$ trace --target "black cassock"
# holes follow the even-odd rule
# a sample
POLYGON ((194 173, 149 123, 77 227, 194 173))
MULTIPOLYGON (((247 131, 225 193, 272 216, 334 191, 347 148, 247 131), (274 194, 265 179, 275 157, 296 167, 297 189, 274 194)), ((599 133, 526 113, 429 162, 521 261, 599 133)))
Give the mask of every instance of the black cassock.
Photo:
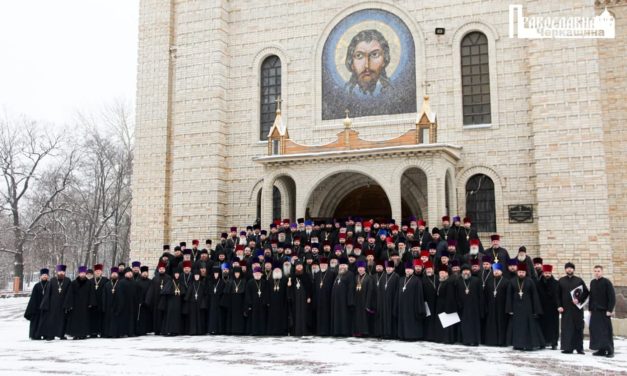
POLYGON ((71 298, 68 299, 67 303, 67 307, 70 311, 68 317, 67 328, 66 332, 73 337, 78 338, 85 338, 91 333, 90 320, 90 307, 95 304, 95 298, 88 279, 80 277, 71 282, 71 298))
POLYGON ((267 334, 274 336, 282 336, 288 334, 288 325, 287 278, 282 278, 277 280, 273 279, 267 281, 266 285, 268 309, 267 334))
POLYGON ((422 280, 423 292, 423 297, 429 308, 430 315, 424 319, 424 334, 423 338, 428 341, 435 342, 437 339, 437 327, 441 324, 436 313, 436 303, 437 297, 436 293, 439 280, 435 274, 431 277, 424 275, 422 280))
POLYGON ((468 280, 459 279, 457 285, 458 312, 461 321, 460 326, 460 337, 462 344, 475 346, 480 344, 481 340, 481 322, 484 312, 484 298, 483 294, 482 283, 478 277, 471 276, 468 280))
MULTIPOLYGON (((435 314, 438 315, 441 313, 452 313, 457 312, 456 291, 456 281, 450 277, 448 279, 439 283, 436 290, 436 307, 435 314)), ((457 338, 457 328, 458 324, 456 324, 443 328, 439 316, 438 318, 435 333, 436 342, 451 344, 456 342, 457 338)), ((435 312, 431 312, 432 316, 435 312)))
POLYGON ((151 280, 140 276, 135 282, 137 297, 137 305, 138 311, 136 316, 137 318, 135 326, 136 335, 144 335, 153 331, 153 313, 151 307, 146 303, 151 285, 151 280))
POLYGON ((109 279, 105 277, 98 278, 94 277, 89 282, 89 286, 93 299, 92 305, 90 309, 90 317, 89 321, 90 325, 90 335, 94 337, 102 335, 104 322, 104 309, 102 308, 104 288, 109 279))
POLYGON ((414 341, 423 338, 423 321, 426 313, 424 306, 423 288, 421 278, 412 274, 411 276, 401 278, 398 284, 397 294, 398 338, 402 340, 414 341))
MULTIPOLYGON (((194 280, 193 274, 191 272, 187 274, 181 272, 180 276, 181 284, 183 288, 186 292, 192 288, 192 284, 194 280)), ((187 314, 183 312, 185 308, 185 295, 183 295, 182 318, 182 333, 187 335, 190 331, 190 325, 189 318, 187 314)))
POLYGON ((581 278, 574 276, 571 277, 565 276, 559 279, 558 286, 558 305, 564 309, 561 319, 561 339, 560 344, 563 351, 571 352, 574 350, 583 351, 583 338, 584 322, 583 309, 578 308, 572 301, 571 291, 579 286, 583 286, 583 291, 578 299, 581 304, 587 299, 589 292, 584 282, 581 278))
POLYGON ((377 297, 377 306, 375 316, 374 335, 381 338, 397 338, 398 332, 398 325, 397 311, 393 308, 397 307, 398 291, 398 285, 400 278, 396 272, 388 273, 384 271, 379 276, 378 272, 374 277, 377 290, 376 299, 377 297))
POLYGON ((187 326, 185 334, 194 335, 203 335, 207 333, 206 326, 207 325, 206 314, 207 303, 206 284, 200 280, 194 280, 188 285, 184 300, 183 313, 186 317, 187 326))
POLYGON ((291 285, 288 289, 288 302, 290 306, 291 320, 292 325, 291 334, 295 336, 304 336, 309 334, 309 329, 311 325, 311 308, 312 304, 307 302, 308 298, 311 301, 313 293, 313 284, 310 275, 304 272, 301 274, 293 274, 291 277, 291 285))
POLYGON ((123 278, 108 281, 104 288, 102 305, 104 313, 103 337, 112 338, 116 338, 126 336, 134 336, 134 325, 133 306, 135 303, 135 287, 132 280, 127 280, 123 278))
POLYGON ((486 280, 486 284, 483 291, 484 295, 484 304, 485 313, 484 330, 484 344, 488 346, 507 346, 510 316, 506 310, 506 304, 509 286, 510 282, 502 274, 499 278, 492 275, 486 280))
POLYGON ((510 342, 514 349, 525 350, 531 350, 545 347, 545 343, 537 317, 543 313, 535 283, 532 278, 528 277, 522 279, 516 277, 509 281, 506 303, 506 312, 512 314, 510 322, 511 330, 510 332, 511 338, 510 342))
POLYGON ((334 279, 336 274, 333 270, 328 269, 324 272, 315 273, 313 287, 314 304, 316 316, 316 334, 320 336, 329 336, 331 333, 331 297, 334 279))
POLYGON ((335 279, 333 286, 331 298, 331 317, 332 327, 331 334, 334 336, 350 336, 352 327, 352 314, 354 311, 354 291, 355 287, 354 276, 352 272, 347 271, 343 274, 338 274, 335 279))
POLYGON ((41 315, 37 334, 47 339, 53 339, 55 336, 60 338, 64 336, 66 331, 66 309, 68 302, 71 298, 70 280, 66 277, 60 281, 55 277, 50 280, 48 288, 46 289, 42 299, 40 309, 41 315))
POLYGON ((223 292, 226 284, 226 281, 220 276, 216 279, 210 278, 207 282, 208 306, 207 313, 207 330, 209 334, 224 334, 226 327, 226 317, 225 308, 221 305, 223 292))
POLYGON ((29 338, 34 339, 41 339, 41 335, 38 334, 38 328, 41 315, 40 314, 40 306, 49 284, 49 281, 40 281, 34 285, 29 300, 27 307, 25 311, 24 316, 30 322, 29 329, 29 338))
POLYGON ((606 313, 614 311, 616 300, 613 284, 607 279, 603 277, 598 279, 593 279, 590 284, 590 292, 589 309, 591 313, 589 329, 590 329, 590 349, 595 350, 603 350, 613 354, 614 350, 613 335, 613 331, 611 319, 606 313))
POLYGON ((541 275, 536 283, 539 297, 543 312, 538 321, 542 330, 546 345, 553 346, 557 346, 559 335, 559 322, 558 301, 558 281, 553 277, 545 278, 541 275))
POLYGON ((377 294, 377 289, 374 277, 366 273, 362 275, 357 274, 355 278, 355 295, 354 297, 355 311, 353 319, 353 329, 352 331, 354 336, 369 336, 374 334, 374 315, 376 312, 377 302, 376 298, 377 294))
POLYGON ((241 335, 245 334, 246 324, 246 319, 244 315, 245 303, 245 292, 246 280, 240 277, 236 279, 229 279, 225 286, 221 304, 227 309, 226 334, 230 334, 241 335))
POLYGON ((177 279, 173 278, 166 280, 160 293, 164 298, 160 303, 160 307, 163 311, 161 334, 169 336, 183 334, 183 322, 182 317, 183 303, 183 299, 187 291, 184 286, 180 277, 177 279))
POLYGON ((167 273, 158 273, 153 278, 150 283, 145 299, 145 303, 152 314, 152 330, 156 335, 160 335, 164 317, 166 296, 161 294, 164 286, 170 282, 171 278, 167 273))
POLYGON ((267 329, 267 290, 265 277, 259 280, 253 279, 248 280, 246 287, 245 298, 247 322, 247 333, 251 335, 266 335, 267 329))

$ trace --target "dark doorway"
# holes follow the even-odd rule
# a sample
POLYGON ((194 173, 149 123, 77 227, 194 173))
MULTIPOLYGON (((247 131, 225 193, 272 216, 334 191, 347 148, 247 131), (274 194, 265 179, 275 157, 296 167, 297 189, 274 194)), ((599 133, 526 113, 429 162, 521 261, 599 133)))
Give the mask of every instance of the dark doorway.
POLYGON ((342 199, 337 206, 334 213, 334 218, 341 218, 351 216, 359 216, 365 218, 391 218, 391 207, 388 199, 383 189, 378 185, 369 185, 357 188, 353 190, 342 199))

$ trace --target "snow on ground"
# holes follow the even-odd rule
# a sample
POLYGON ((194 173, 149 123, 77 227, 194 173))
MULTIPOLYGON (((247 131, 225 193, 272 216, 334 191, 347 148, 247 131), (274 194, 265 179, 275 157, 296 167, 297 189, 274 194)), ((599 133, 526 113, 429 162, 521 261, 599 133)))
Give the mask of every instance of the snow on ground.
POLYGON ((259 376, 270 375, 318 374, 341 375, 363 374, 430 375, 454 374, 501 375, 627 375, 627 339, 616 339, 616 358, 593 357, 588 349, 585 355, 565 355, 556 350, 521 352, 506 348, 451 346, 422 342, 411 343, 370 339, 339 339, 325 338, 202 336, 160 337, 150 336, 121 339, 90 339, 79 341, 33 341, 28 339, 28 322, 22 317, 28 298, 0 298, 0 375, 66 374, 79 375, 170 375, 174 374, 195 375, 226 375, 243 374, 259 376))

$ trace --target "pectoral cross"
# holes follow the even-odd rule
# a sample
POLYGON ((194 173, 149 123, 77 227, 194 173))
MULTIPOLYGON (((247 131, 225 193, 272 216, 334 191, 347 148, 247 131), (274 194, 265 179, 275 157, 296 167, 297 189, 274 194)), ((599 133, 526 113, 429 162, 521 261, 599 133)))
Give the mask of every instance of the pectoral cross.
POLYGON ((359 285, 361 284, 357 285, 356 290, 359 291, 361 290, 361 285, 359 285))
POLYGON ((496 299, 497 294, 497 290, 494 290, 493 294, 496 299))
POLYGON ((198 294, 196 293, 194 295, 196 301, 198 297, 198 294))
POLYGON ((403 286, 402 291, 405 292, 406 288, 406 286, 403 286))
POLYGON ((465 290, 465 294, 469 294, 469 290, 467 287, 465 290))
POLYGON ((258 296, 261 297, 261 290, 258 290, 258 296))
POLYGON ((214 287, 214 288, 213 290, 215 295, 217 292, 217 287, 218 286, 214 287))
POLYGON ((62 286, 59 286, 58 291, 59 294, 63 293, 62 292, 62 286))
POLYGON ((112 294, 115 294, 115 288, 112 288, 112 294))
POLYGON ((519 291, 518 296, 519 294, 521 300, 523 297, 523 291, 519 291))
POLYGON ((235 289, 235 293, 239 292, 238 291, 238 287, 236 285, 235 289))
POLYGON ((300 289, 300 285, 299 280, 297 280, 296 287, 298 289, 300 289))
POLYGON ((321 281, 320 284, 320 288, 324 287, 323 286, 323 281, 321 281))

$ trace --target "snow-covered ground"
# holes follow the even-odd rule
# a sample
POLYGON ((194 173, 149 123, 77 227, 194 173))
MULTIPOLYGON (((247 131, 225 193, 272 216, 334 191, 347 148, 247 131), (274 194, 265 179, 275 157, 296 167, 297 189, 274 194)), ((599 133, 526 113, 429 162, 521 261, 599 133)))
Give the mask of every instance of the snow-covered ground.
POLYGON ((506 348, 449 346, 423 342, 410 343, 367 339, 339 339, 308 337, 300 338, 271 338, 216 336, 188 337, 159 337, 151 336, 123 339, 90 339, 79 341, 32 341, 28 339, 28 322, 22 317, 28 298, 0 299, 0 375, 56 374, 93 375, 202 375, 224 375, 243 374, 259 376, 266 375, 323 374, 351 375, 356 374, 438 375, 447 374, 505 375, 596 374, 606 375, 627 374, 627 339, 616 339, 616 358, 592 357, 590 350, 584 355, 567 355, 551 350, 521 352, 506 348))

